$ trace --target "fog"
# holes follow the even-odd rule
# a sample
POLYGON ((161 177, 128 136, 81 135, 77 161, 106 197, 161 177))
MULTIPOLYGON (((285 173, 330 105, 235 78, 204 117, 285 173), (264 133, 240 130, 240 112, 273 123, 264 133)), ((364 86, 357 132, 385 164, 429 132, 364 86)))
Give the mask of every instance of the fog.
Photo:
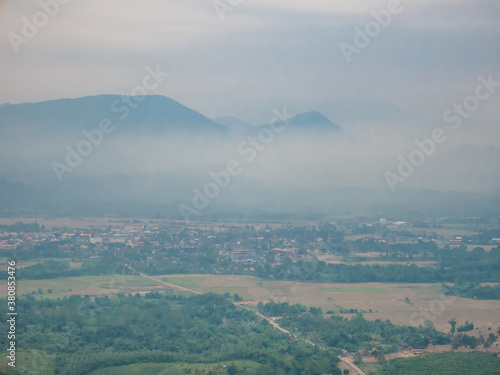
POLYGON ((500 148, 493 145, 483 145, 480 140, 463 141, 463 134, 447 129, 448 138, 442 143, 428 143, 434 127, 425 132, 415 124, 377 124, 369 128, 363 123, 347 126, 339 124, 343 131, 323 134, 303 129, 290 129, 283 122, 277 131, 272 131, 270 126, 252 127, 225 135, 169 132, 155 135, 139 131, 132 134, 118 127, 111 133, 103 135, 102 141, 67 170, 55 169, 54 162, 68 167, 68 148, 75 154, 79 142, 86 139, 80 129, 57 133, 42 131, 32 124, 18 124, 2 129, 0 175, 12 182, 19 182, 39 188, 49 187, 68 196, 81 197, 90 192, 103 201, 121 199, 130 201, 171 204, 178 201, 191 201, 195 190, 203 191, 207 184, 214 181, 211 174, 228 176, 228 163, 237 162, 237 173, 229 174, 231 180, 221 188, 211 204, 252 206, 250 196, 258 194, 260 203, 280 199, 294 206, 300 204, 304 208, 321 206, 320 200, 333 199, 331 194, 319 197, 316 192, 337 188, 358 189, 374 189, 389 196, 398 190, 413 189, 491 193, 499 193, 500 175, 497 167, 500 163, 500 148), (428 155, 423 152, 415 159, 419 164, 408 170, 410 153, 420 150, 415 140, 426 144, 428 155), (400 175, 401 157, 407 163, 400 175), (386 173, 393 173, 388 181, 386 173))

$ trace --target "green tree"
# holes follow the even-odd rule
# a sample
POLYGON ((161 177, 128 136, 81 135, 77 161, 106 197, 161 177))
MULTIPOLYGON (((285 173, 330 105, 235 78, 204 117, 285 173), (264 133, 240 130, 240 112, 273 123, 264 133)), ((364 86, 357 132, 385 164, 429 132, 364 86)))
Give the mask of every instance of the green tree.
POLYGON ((484 343, 483 346, 486 350, 495 342, 496 338, 494 334, 492 333, 490 333, 488 337, 484 343))
POLYGON ((233 365, 232 365, 228 367, 227 370, 228 375, 234 375, 238 373, 238 372, 237 368, 233 365))
POLYGON ((449 323, 451 327, 450 332, 452 336, 453 336, 456 330, 456 326, 457 322, 455 318, 452 319, 447 322, 449 323))
POLYGON ((353 363, 358 366, 358 365, 362 364, 362 357, 360 353, 358 352, 357 352, 354 357, 353 363))

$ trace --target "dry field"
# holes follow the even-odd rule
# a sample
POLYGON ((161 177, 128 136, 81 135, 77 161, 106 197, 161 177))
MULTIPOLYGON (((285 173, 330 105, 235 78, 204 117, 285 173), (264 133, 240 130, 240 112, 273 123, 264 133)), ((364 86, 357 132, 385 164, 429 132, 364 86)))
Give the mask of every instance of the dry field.
POLYGON ((365 318, 373 320, 377 319, 390 320, 396 324, 417 326, 427 320, 433 321, 436 327, 443 331, 449 331, 449 319, 456 318, 460 324, 468 320, 474 322, 479 329, 472 332, 478 335, 480 331, 486 336, 488 327, 492 327, 495 331, 500 325, 500 300, 476 300, 440 295, 441 284, 398 284, 376 283, 344 284, 326 284, 263 280, 249 276, 213 275, 185 275, 181 277, 177 275, 165 275, 160 278, 178 285, 187 287, 195 285, 197 291, 202 291, 238 293, 247 301, 264 302, 271 299, 293 304, 300 303, 309 306, 321 307, 325 313, 329 310, 338 312, 340 307, 348 309, 352 308, 367 311, 371 309, 373 313, 366 313, 365 318))
MULTIPOLYGON (((396 324, 418 326, 426 320, 434 321, 435 327, 443 331, 449 331, 449 320, 456 317, 459 325, 467 320, 472 321, 479 329, 468 333, 476 335, 482 334, 488 336, 490 326, 495 333, 500 324, 500 300, 476 300, 440 295, 441 284, 398 284, 376 283, 341 284, 327 284, 264 280, 250 276, 216 275, 169 275, 155 276, 156 281, 137 275, 110 275, 106 276, 89 276, 48 280, 18 281, 18 296, 26 293, 37 292, 40 287, 43 291, 42 298, 55 298, 74 294, 85 295, 112 295, 118 293, 142 293, 169 290, 168 286, 156 280, 162 280, 194 291, 205 292, 239 294, 247 302, 266 302, 270 300, 321 307, 325 313, 330 310, 338 313, 340 308, 364 310, 366 318, 372 320, 378 319, 389 320, 396 324), (48 289, 52 290, 51 294, 46 293, 48 289)), ((0 297, 6 297, 6 283, 2 283, 0 290, 0 297)))

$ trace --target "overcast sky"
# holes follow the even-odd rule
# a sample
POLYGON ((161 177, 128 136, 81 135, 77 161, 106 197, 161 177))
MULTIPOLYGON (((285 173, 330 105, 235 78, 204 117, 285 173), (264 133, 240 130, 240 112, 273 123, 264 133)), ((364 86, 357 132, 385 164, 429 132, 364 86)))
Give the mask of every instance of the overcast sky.
MULTIPOLYGON (((254 125, 266 124, 274 116, 273 109, 286 107, 290 115, 312 110, 320 111, 343 128, 348 142, 325 145, 315 159, 311 156, 320 146, 294 145, 283 162, 284 180, 295 174, 299 181, 315 181, 317 176, 305 177, 296 173, 298 162, 306 162, 303 170, 318 173, 326 185, 385 186, 384 171, 398 168, 398 155, 408 156, 416 148, 415 141, 430 137, 435 128, 446 128, 447 140, 437 148, 436 156, 403 186, 445 189, 498 190, 500 179, 498 168, 500 153, 500 0, 400 0, 348 0, 78 0, 0 0, 0 103, 20 103, 103 94, 130 95, 134 86, 141 83, 148 67, 170 73, 160 86, 149 93, 165 95, 209 117, 236 116, 254 125), (463 126, 455 132, 442 116, 457 103, 468 99, 470 105, 477 101, 477 109, 463 117, 463 126), (397 4, 385 26, 375 23, 373 14, 388 14, 389 4, 397 4), (483 79, 497 81, 480 92, 486 99, 475 99, 477 86, 483 79), (356 43, 357 29, 371 34, 365 46, 356 43), (358 49, 345 58, 347 45, 358 49), (44 7, 53 14, 46 17, 44 7), (340 170, 331 169, 336 162, 340 170)), ((266 169, 268 158, 263 161, 258 173, 266 169)), ((268 175, 277 176, 274 165, 268 175)))
MULTIPOLYGON (((0 103, 15 103, 110 93, 127 94, 145 76, 145 67, 158 65, 171 76, 153 93, 168 96, 210 117, 234 115, 256 125, 268 122, 273 108, 287 106, 292 114, 315 109, 344 126, 370 121, 385 123, 416 119, 432 129, 449 106, 474 92, 478 76, 492 74, 500 82, 500 6, 495 0, 401 0, 400 13, 392 15, 391 21, 360 53, 351 55, 352 62, 348 63, 339 45, 343 42, 354 45, 355 26, 362 28, 373 19, 370 13, 387 9, 387 1, 363 0, 336 1, 326 0, 242 0, 221 0, 217 2, 209 0, 72 0, 61 6, 57 14, 15 53, 8 33, 22 36, 23 16, 30 20, 41 9, 38 1, 0 1, 0 103), (220 16, 213 4, 237 4, 220 16)), ((500 113, 498 95, 480 107, 476 119, 492 131, 498 127, 493 123, 500 113)))

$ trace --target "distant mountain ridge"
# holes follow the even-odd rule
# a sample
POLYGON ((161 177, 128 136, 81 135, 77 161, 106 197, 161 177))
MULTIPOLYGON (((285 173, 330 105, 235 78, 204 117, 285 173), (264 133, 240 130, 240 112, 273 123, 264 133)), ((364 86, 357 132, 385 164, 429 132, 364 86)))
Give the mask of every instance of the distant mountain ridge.
MULTIPOLYGON (((191 109, 172 99, 161 95, 152 95, 135 97, 115 95, 97 95, 70 99, 58 99, 34 103, 6 104, 0 105, 0 133, 14 126, 19 130, 39 132, 65 132, 92 128, 97 126, 102 119, 110 119, 118 126, 122 132, 139 132, 147 134, 156 135, 168 132, 186 132, 224 134, 231 132, 245 132, 257 128, 236 117, 227 116, 213 120, 192 109, 191 109)), ((342 129, 319 112, 312 111, 296 115, 287 120, 285 125, 292 129, 312 132, 337 131, 342 129)))
MULTIPOLYGON (((288 119, 277 123, 277 125, 283 125, 288 131, 299 132, 303 134, 330 134, 343 132, 342 128, 338 125, 329 120, 326 116, 316 111, 310 111, 295 115, 288 119)), ((260 128, 269 126, 267 125, 263 125, 260 128)))
POLYGON ((227 127, 217 123, 172 99, 163 96, 155 95, 140 97, 134 97, 114 95, 98 95, 73 99, 60 99, 34 103, 12 104, 0 106, 0 130, 11 124, 36 126, 49 130, 71 130, 96 127, 102 119, 109 118, 123 130, 128 131, 138 131, 156 134, 168 131, 207 131, 223 133, 228 131, 227 127))

